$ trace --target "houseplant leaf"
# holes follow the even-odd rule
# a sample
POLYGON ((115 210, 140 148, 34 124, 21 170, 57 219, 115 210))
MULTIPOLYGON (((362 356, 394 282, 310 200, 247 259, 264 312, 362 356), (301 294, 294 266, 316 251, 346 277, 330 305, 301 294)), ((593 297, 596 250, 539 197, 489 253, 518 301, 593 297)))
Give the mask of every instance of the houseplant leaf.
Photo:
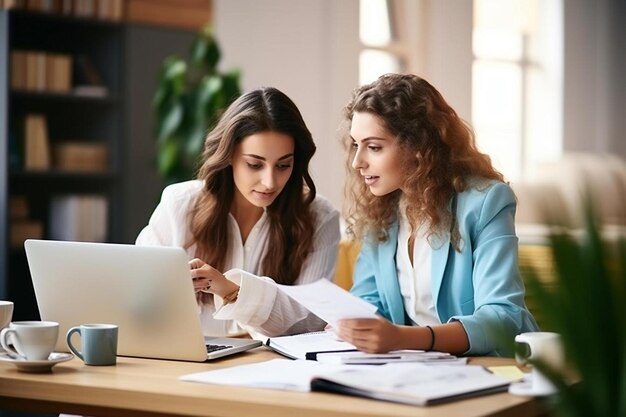
POLYGON ((593 206, 586 204, 586 226, 583 235, 574 235, 559 228, 549 239, 554 257, 555 275, 555 284, 547 288, 533 271, 524 271, 529 290, 535 295, 537 308, 546 321, 547 329, 561 334, 568 362, 575 371, 581 382, 569 385, 567 376, 539 362, 534 364, 555 384, 559 392, 557 407, 558 414, 565 416, 626 416, 624 394, 626 387, 626 277, 625 271, 626 245, 623 239, 611 242, 602 238, 601 227, 594 214, 593 206))
POLYGON ((156 121, 155 125, 157 152, 157 169, 166 184, 191 179, 194 175, 199 162, 206 134, 215 124, 225 107, 240 94, 239 79, 239 71, 232 71, 222 74, 216 69, 221 55, 219 46, 211 27, 207 25, 199 31, 191 46, 191 66, 177 56, 168 56, 161 65, 158 84, 152 104, 156 121))

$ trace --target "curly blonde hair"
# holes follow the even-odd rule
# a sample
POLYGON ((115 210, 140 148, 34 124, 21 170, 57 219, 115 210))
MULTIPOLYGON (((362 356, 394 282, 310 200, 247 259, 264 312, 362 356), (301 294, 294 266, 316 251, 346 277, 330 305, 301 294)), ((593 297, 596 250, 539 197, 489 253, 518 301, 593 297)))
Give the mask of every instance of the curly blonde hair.
POLYGON ((369 235, 382 242, 388 239, 388 228, 398 217, 398 208, 401 196, 406 204, 406 214, 414 230, 419 226, 426 225, 429 240, 435 235, 450 231, 452 246, 459 251, 460 239, 453 213, 454 198, 456 194, 467 189, 471 178, 504 181, 503 175, 492 166, 490 158, 478 151, 471 127, 461 119, 432 85, 418 76, 409 74, 385 74, 372 83, 356 89, 344 110, 344 144, 347 154, 347 179, 345 193, 347 203, 344 212, 348 227, 348 233, 359 239, 369 235), (357 170, 350 167, 356 153, 349 132, 352 119, 355 112, 369 113, 378 117, 387 131, 399 141, 402 158, 398 163, 406 174, 404 186, 405 194, 398 190, 383 196, 376 196, 371 193, 357 170))
POLYGON ((269 223, 269 238, 261 272, 281 284, 292 284, 299 276, 301 269, 313 246, 312 239, 315 229, 315 216, 310 206, 316 195, 316 189, 308 170, 309 162, 316 150, 312 136, 295 104, 282 92, 274 88, 267 87, 254 90, 241 96, 229 106, 215 127, 208 135, 205 141, 202 164, 196 177, 203 181, 203 190, 189 214, 192 237, 186 246, 197 245, 196 256, 220 271, 224 269, 226 256, 232 248, 227 226, 229 213, 235 192, 235 187, 232 168, 230 164, 236 145, 249 136, 257 133, 270 131, 284 133, 294 139, 294 155, 293 170, 283 190, 266 210, 269 223))

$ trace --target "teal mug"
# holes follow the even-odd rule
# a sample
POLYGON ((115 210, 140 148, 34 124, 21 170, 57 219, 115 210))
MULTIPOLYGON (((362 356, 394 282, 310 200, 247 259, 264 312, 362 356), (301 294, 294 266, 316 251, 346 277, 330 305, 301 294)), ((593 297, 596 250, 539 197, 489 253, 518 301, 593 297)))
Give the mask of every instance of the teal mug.
POLYGON ((73 327, 67 332, 66 339, 69 349, 87 365, 94 365, 98 366, 107 365, 115 365, 117 353, 118 326, 113 324, 81 324, 83 325, 73 327), (72 343, 71 338, 74 333, 79 333, 81 340, 81 350, 79 351, 72 343))

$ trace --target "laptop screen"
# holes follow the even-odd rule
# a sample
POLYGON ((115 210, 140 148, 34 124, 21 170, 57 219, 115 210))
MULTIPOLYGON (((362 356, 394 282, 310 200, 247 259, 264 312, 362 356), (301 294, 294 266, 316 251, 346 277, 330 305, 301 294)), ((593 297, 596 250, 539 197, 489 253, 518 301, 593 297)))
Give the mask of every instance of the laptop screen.
POLYGON ((60 322, 60 335, 56 350, 68 351, 64 336, 70 327, 86 323, 111 323, 119 325, 118 354, 124 356, 200 361, 206 360, 207 356, 188 264, 188 256, 182 248, 42 240, 26 240, 25 245, 27 257, 41 319, 60 322))

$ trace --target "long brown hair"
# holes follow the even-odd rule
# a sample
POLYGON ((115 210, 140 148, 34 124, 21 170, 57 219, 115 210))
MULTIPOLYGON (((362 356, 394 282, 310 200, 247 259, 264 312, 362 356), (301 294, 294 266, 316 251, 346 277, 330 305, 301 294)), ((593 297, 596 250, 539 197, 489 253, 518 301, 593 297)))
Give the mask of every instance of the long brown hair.
POLYGON ((405 74, 388 74, 382 76, 372 83, 356 89, 344 110, 346 134, 344 140, 348 156, 348 169, 346 187, 347 206, 345 215, 348 225, 348 232, 359 238, 371 233, 380 241, 386 241, 388 227, 397 219, 401 190, 382 196, 376 196, 371 193, 357 171, 350 166, 355 153, 349 133, 349 126, 355 112, 367 112, 379 117, 387 131, 398 139, 404 157, 398 162, 406 173, 404 190, 409 190, 402 197, 406 202, 407 216, 413 227, 424 224, 428 225, 428 238, 441 232, 452 231, 451 242, 458 251, 460 242, 452 207, 454 195, 469 188, 471 178, 503 181, 503 175, 494 169, 488 156, 479 152, 476 146, 473 131, 447 103, 439 92, 427 81, 415 75, 405 74))
POLYGON ((293 171, 283 190, 266 210, 269 223, 269 240, 265 256, 261 263, 262 273, 282 284, 291 284, 297 279, 305 259, 311 251, 315 220, 310 206, 316 195, 316 189, 308 170, 309 161, 316 151, 312 136, 295 104, 282 92, 274 88, 261 88, 245 94, 232 103, 206 138, 203 154, 203 162, 196 177, 204 182, 202 192, 190 213, 192 240, 187 246, 197 245, 196 256, 222 272, 225 266, 225 259, 232 247, 227 228, 229 210, 234 197, 235 188, 231 160, 236 145, 248 136, 261 132, 273 131, 288 135, 294 139, 294 154, 293 171))

